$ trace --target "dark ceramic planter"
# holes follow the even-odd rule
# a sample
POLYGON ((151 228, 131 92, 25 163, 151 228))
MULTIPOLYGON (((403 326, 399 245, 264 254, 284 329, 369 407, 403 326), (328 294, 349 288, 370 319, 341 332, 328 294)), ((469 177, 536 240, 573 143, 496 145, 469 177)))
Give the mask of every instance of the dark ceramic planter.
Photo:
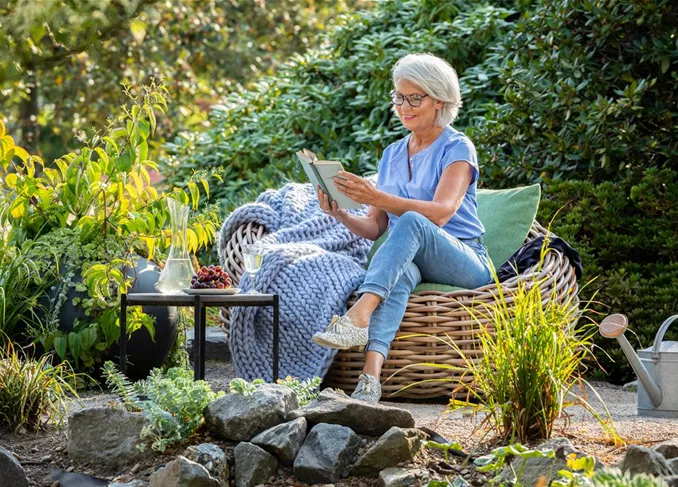
MULTIPOLYGON (((128 364, 126 376, 134 380, 139 380, 147 377, 151 369, 161 366, 169 355, 173 343, 177 335, 178 307, 154 306, 143 306, 142 311, 155 318, 155 341, 151 340, 151 335, 144 326, 133 333, 128 343, 128 364)), ((161 273, 156 265, 144 258, 138 257, 135 269, 129 269, 126 274, 136 279, 129 293, 150 293, 157 292, 155 286, 161 273)), ((59 316, 60 329, 67 332, 72 331, 74 322, 77 318, 86 319, 83 309, 72 304, 72 299, 79 296, 83 298, 84 294, 71 289, 60 311, 59 316)), ((119 348, 115 342, 106 353, 106 359, 112 360, 117 364, 118 360, 119 348)), ((77 283, 82 281, 82 277, 77 274, 72 280, 77 283)))

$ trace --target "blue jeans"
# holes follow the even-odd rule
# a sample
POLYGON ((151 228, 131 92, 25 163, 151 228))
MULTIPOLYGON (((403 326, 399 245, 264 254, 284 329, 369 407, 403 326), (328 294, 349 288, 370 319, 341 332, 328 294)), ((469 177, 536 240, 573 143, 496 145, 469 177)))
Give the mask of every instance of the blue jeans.
POLYGON ((408 211, 402 215, 391 229, 388 237, 373 257, 366 274, 365 280, 358 290, 358 294, 369 292, 381 297, 382 301, 373 314, 369 326, 369 339, 366 349, 370 351, 376 351, 387 357, 392 342, 403 318, 410 294, 421 281, 430 282, 472 289, 488 284, 492 280, 491 265, 485 248, 479 239, 461 240, 449 234, 419 213, 408 211))

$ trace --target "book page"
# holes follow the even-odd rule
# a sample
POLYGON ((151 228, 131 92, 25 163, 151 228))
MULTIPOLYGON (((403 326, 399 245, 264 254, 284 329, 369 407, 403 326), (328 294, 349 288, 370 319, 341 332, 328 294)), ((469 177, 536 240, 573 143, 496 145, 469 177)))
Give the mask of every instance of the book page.
POLYGON ((322 179, 328 191, 328 195, 334 200, 336 201, 340 209, 358 209, 362 207, 361 205, 340 192, 334 185, 333 178, 338 177, 338 172, 343 170, 343 167, 341 163, 337 161, 318 161, 312 164, 317 170, 318 174, 322 179))

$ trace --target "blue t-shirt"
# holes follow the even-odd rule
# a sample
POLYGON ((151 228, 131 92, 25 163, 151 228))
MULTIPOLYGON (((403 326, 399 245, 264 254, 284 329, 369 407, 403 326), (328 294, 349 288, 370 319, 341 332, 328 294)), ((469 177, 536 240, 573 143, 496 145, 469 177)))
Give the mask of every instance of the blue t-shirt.
MULTIPOLYGON (((479 172, 476 151, 472 142, 462 133, 447 125, 436 140, 430 145, 410 158, 412 169, 412 178, 410 182, 408 168, 408 144, 411 134, 387 147, 378 165, 378 188, 386 193, 405 198, 426 201, 432 201, 443 171, 450 165, 458 161, 465 161, 473 167, 472 180, 458 210, 442 228, 451 235, 463 239, 473 238, 483 236, 485 229, 477 215, 476 189, 479 172)), ((390 229, 398 219, 398 216, 388 213, 390 229)))

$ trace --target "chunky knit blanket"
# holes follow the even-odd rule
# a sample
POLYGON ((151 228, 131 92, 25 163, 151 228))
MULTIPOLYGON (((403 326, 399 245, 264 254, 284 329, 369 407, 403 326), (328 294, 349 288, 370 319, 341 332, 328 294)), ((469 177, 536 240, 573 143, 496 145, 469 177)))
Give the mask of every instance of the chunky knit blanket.
MULTIPOLYGON (((261 242, 267 245, 262 265, 252 284, 248 274, 243 275, 238 286, 246 291, 254 287, 258 292, 279 294, 280 300, 280 375, 304 379, 316 376, 324 377, 337 351, 315 345, 311 340, 313 334, 325 328, 335 314, 339 315, 345 312, 347 299, 364 279, 364 267, 372 242, 355 235, 333 218, 320 210, 314 190, 310 184, 290 183, 278 190, 269 190, 261 194, 255 203, 245 205, 235 210, 225 221, 218 237, 218 252, 221 263, 226 261, 226 244, 240 225, 253 221, 264 226, 268 232, 261 242)), ((272 309, 267 307, 236 307, 233 311, 230 327, 230 347, 237 375, 248 380, 260 378, 272 381, 272 309)), ((350 210, 356 214, 364 214, 366 210, 350 210)))

